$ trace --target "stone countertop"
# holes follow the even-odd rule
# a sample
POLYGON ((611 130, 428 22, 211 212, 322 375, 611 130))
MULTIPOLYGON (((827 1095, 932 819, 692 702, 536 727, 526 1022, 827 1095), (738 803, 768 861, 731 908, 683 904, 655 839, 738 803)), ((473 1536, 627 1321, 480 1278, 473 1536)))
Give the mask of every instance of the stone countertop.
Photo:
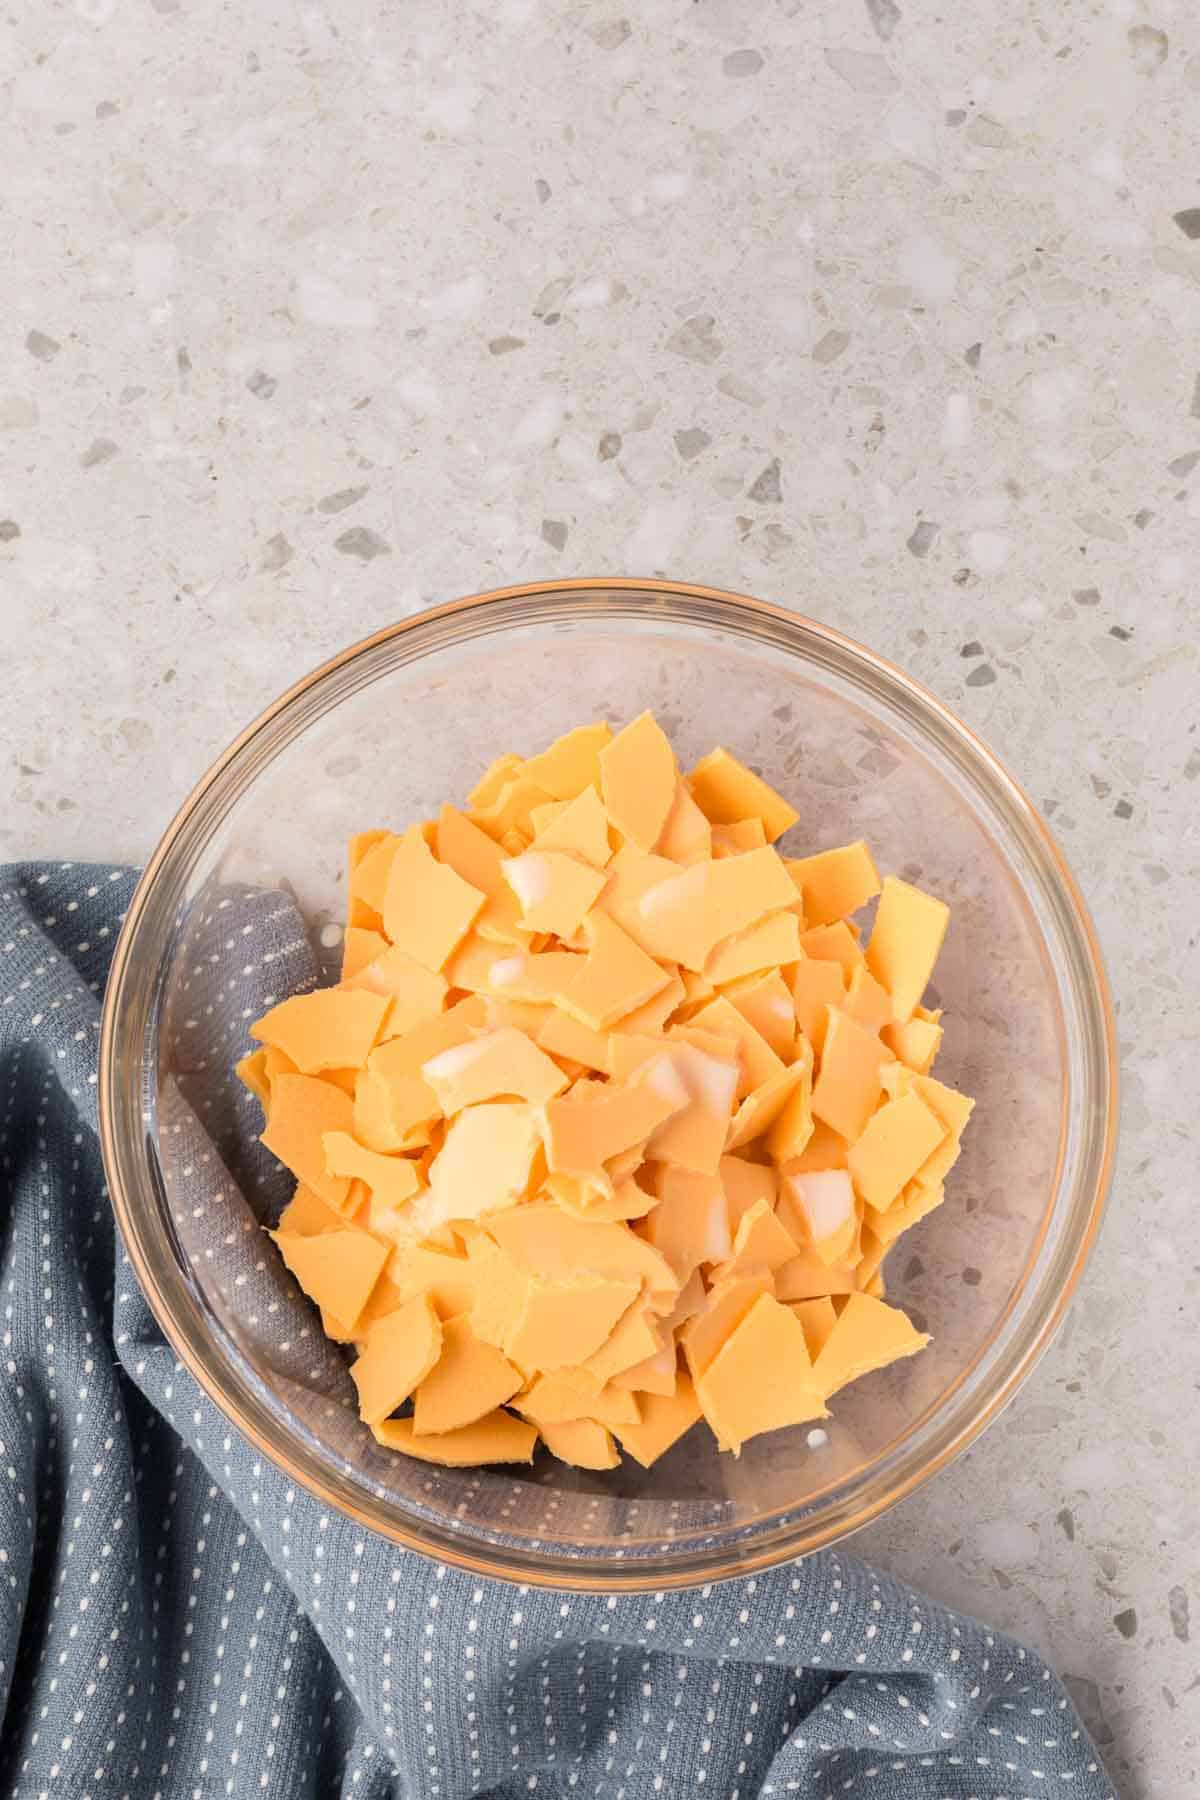
POLYGON ((1097 914, 1118 994, 1126 1092, 1121 1170, 1102 1243, 1058 1342, 1000 1423, 938 1482, 859 1538, 857 1548, 947 1600, 1028 1637, 1064 1670, 1125 1794, 1178 1797, 1197 1782, 1200 1434, 1195 1429, 1196 953, 1200 516, 1200 20, 1179 0, 931 9, 912 0, 722 0, 632 7, 503 0, 467 7, 250 3, 240 18, 184 0, 81 0, 16 16, 0 38, 0 140, 5 148, 7 301, 0 339, 1 856, 144 857, 188 784, 240 726, 287 683, 344 643, 435 600, 505 583, 579 573, 675 574, 797 605, 877 647, 941 693, 1005 758, 1045 808, 1097 914))

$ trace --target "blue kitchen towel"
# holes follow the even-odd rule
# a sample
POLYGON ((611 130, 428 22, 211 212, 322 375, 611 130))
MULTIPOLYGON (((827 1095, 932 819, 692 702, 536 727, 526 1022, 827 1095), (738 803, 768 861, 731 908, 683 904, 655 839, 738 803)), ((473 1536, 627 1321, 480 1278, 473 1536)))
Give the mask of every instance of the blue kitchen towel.
POLYGON ((33 1800, 208 1800, 215 1796, 377 1800, 461 1800, 472 1795, 635 1800, 702 1794, 718 1800, 793 1794, 823 1800, 1012 1800, 1032 1796, 1111 1800, 1116 1794, 1061 1684, 1033 1652, 839 1553, 828 1552, 754 1578, 686 1592, 615 1597, 556 1594, 485 1582, 398 1549, 321 1507, 243 1442, 175 1359, 139 1292, 115 1236, 98 1147, 95 1098, 100 996, 134 875, 122 869, 56 863, 0 869, 0 1331, 5 1372, 0 1388, 0 1795, 33 1800))

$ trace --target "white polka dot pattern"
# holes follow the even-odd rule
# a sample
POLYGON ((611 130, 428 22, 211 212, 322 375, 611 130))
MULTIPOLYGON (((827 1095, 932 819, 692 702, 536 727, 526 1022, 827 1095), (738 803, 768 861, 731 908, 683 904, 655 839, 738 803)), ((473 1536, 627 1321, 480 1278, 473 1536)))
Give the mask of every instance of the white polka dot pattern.
MULTIPOLYGON (((840 1555, 830 1552, 750 1580, 675 1594, 569 1597, 486 1583, 396 1549, 320 1508, 239 1438, 173 1357, 116 1247, 96 1138, 95 1081, 100 989, 132 879, 125 870, 59 865, 0 870, 0 1163, 5 1223, 0 1295, 0 1692, 5 1704, 0 1793, 47 1800, 213 1800, 213 1796, 411 1800, 589 1796, 597 1800, 804 1795, 811 1800, 1112 1800, 1114 1793, 1062 1687, 1034 1654, 840 1555)), ((336 1409, 345 1375, 316 1333, 281 1347, 279 1275, 253 1252, 250 1207, 213 1284, 289 1370, 336 1409)), ((206 1116, 183 1092, 169 1097, 166 1127, 188 1135, 189 1196, 200 1247, 206 1191, 228 1181, 226 1158, 257 1212, 275 1205, 269 1168, 250 1159, 230 1116, 206 1116)), ((230 1056, 243 1008, 203 1000, 176 1025, 193 1033, 198 1058, 230 1056)), ((276 898, 245 937, 245 963, 284 962, 303 944, 276 898)))

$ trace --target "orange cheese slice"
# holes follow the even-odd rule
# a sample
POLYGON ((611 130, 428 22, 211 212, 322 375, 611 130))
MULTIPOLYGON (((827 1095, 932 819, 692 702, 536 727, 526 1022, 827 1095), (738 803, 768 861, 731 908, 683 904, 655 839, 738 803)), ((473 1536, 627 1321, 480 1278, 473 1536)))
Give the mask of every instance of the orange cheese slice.
POLYGON ((850 1148, 846 1162, 856 1190, 874 1209, 885 1211, 928 1160, 947 1136, 946 1127, 915 1091, 885 1102, 870 1118, 860 1138, 850 1148))
POLYGON ((542 1105, 569 1085, 558 1066, 521 1031, 511 1027, 498 1029, 444 1050, 422 1065, 422 1076, 437 1097, 442 1112, 448 1117, 470 1106, 507 1096, 542 1105))
POLYGON ((792 1303, 791 1309, 803 1327, 810 1358, 815 1360, 831 1335, 838 1318, 831 1297, 822 1297, 792 1303))
POLYGON ((826 1416, 827 1412, 809 1353, 803 1325, 788 1307, 766 1293, 757 1298, 696 1381, 696 1395, 707 1420, 721 1444, 738 1456, 744 1442, 755 1435, 826 1416))
POLYGON ((795 1056, 796 1020, 792 995, 778 966, 736 980, 723 989, 725 997, 750 1023, 783 1062, 790 1063, 795 1056))
POLYGON ((344 932, 342 950, 341 980, 345 985, 369 963, 388 949, 387 939, 382 932, 374 929, 348 924, 344 932))
POLYGON ((586 1177, 597 1173, 610 1158, 647 1140, 662 1123, 690 1106, 690 1093, 679 1080, 652 1080, 661 1063, 670 1077, 674 1066, 664 1055, 651 1069, 647 1079, 637 1083, 614 1083, 599 1088, 593 1098, 579 1098, 579 1086, 568 1095, 549 1101, 544 1108, 546 1154, 551 1171, 586 1177))
POLYGON ((759 1200, 741 1218, 734 1236, 731 1257, 714 1271, 714 1280, 718 1281, 760 1270, 775 1271, 793 1259, 800 1247, 765 1200, 759 1200))
POLYGON ((690 1376, 681 1373, 671 1396, 648 1394, 641 1398, 640 1415, 638 1423, 617 1423, 612 1427, 619 1442, 643 1467, 650 1467, 699 1420, 701 1411, 690 1376))
POLYGON ((658 842, 658 854, 684 867, 712 856, 712 831, 709 822, 693 798, 684 781, 677 781, 674 800, 658 842))
POLYGON ((612 857, 608 817, 596 788, 589 784, 570 803, 555 803, 554 816, 541 822, 534 818, 536 829, 532 847, 536 851, 565 853, 599 870, 606 868, 612 857))
POLYGON ((903 1063, 917 1073, 928 1074, 939 1052, 944 1034, 939 1022, 940 1014, 924 1014, 924 1008, 918 1007, 910 1020, 903 1023, 890 1022, 883 1027, 880 1034, 883 1041, 903 1063))
POLYGON ((719 1175, 725 1197, 730 1233, 735 1233, 742 1218, 757 1202, 763 1201, 773 1210, 776 1202, 777 1184, 776 1172, 770 1165, 758 1164, 731 1154, 722 1157, 719 1166, 719 1175))
POLYGON ((754 817, 760 820, 768 840, 772 843, 798 822, 799 814, 759 776, 723 748, 718 747, 698 762, 688 776, 690 790, 705 816, 714 824, 727 824, 754 817))
POLYGON ((783 1106, 772 1120, 765 1137, 766 1147, 776 1163, 785 1164, 793 1161, 803 1153, 813 1132, 814 1124, 811 1107, 812 1093, 811 1069, 812 1063, 811 1052, 805 1044, 803 1053, 791 1067, 791 1071, 798 1071, 798 1077, 783 1106))
POLYGON ((543 786, 522 770, 517 771, 499 790, 494 799, 485 806, 472 806, 469 815, 473 823, 492 837, 511 854, 515 854, 528 845, 533 833, 532 812, 553 798, 543 786))
POLYGON ((760 1297, 773 1292, 773 1281, 769 1271, 762 1269, 742 1275, 729 1277, 715 1283, 709 1292, 705 1306, 682 1329, 681 1340, 693 1380, 702 1375, 733 1331, 760 1297))
POLYGON ((849 1175, 843 1170, 784 1175, 777 1214, 800 1246, 811 1248, 826 1266, 847 1266, 856 1263, 860 1240, 861 1219, 849 1175))
POLYGON ((521 911, 521 922, 528 931, 550 933, 564 939, 571 938, 607 883, 604 872, 562 851, 531 848, 516 858, 506 859, 502 865, 504 877, 515 896, 521 911))
POLYGON ((867 964, 872 974, 892 996, 893 1019, 903 1023, 911 1018, 927 986, 944 939, 949 920, 949 909, 943 902, 890 875, 884 881, 866 953, 867 964))
MULTIPOLYGON (((811 1077, 811 1060, 805 1055, 770 1078, 742 1102, 731 1123, 727 1140, 727 1149, 735 1150, 758 1139, 770 1130, 799 1092, 804 1091, 806 1106, 811 1077)), ((789 1140, 793 1129, 789 1124, 789 1140)))
POLYGON ((358 1143, 352 1135, 342 1130, 324 1133, 323 1142, 327 1171, 334 1176, 343 1176, 364 1182, 378 1200, 387 1207, 400 1207, 417 1192, 421 1184, 415 1163, 402 1157, 379 1154, 358 1143))
POLYGON ((547 1281, 557 1281, 582 1271, 636 1284, 644 1282, 649 1294, 666 1296, 671 1304, 680 1286, 665 1258, 622 1223, 584 1220, 569 1215, 553 1204, 537 1201, 488 1217, 487 1229, 497 1245, 520 1268, 547 1281))
POLYGON ((562 1005, 565 995, 580 973, 585 959, 570 952, 558 950, 526 955, 517 954, 494 961, 489 970, 488 991, 498 997, 538 1004, 562 1005))
POLYGON ((348 860, 349 925, 377 929, 381 925, 386 887, 392 859, 399 844, 398 835, 381 830, 359 834, 350 840, 348 860))
POLYGON ((775 1272, 775 1291, 778 1298, 788 1303, 827 1296, 853 1294, 859 1287, 855 1267, 828 1267, 812 1249, 804 1249, 775 1272))
POLYGON ((388 1247, 364 1231, 351 1228, 304 1237, 287 1233, 270 1233, 285 1263, 306 1294, 323 1310, 343 1322, 352 1330, 368 1300, 388 1256, 388 1247))
POLYGON ((602 1385, 616 1376, 658 1354, 663 1347, 662 1338, 640 1294, 616 1323, 606 1342, 587 1359, 586 1367, 602 1385))
POLYGON ((598 1032, 556 1007, 548 1007, 537 1029, 536 1036, 539 1046, 550 1055, 565 1058, 594 1071, 608 1073, 609 1038, 606 1034, 598 1032))
POLYGON ((640 1395, 649 1394, 669 1397, 674 1394, 678 1375, 678 1354, 673 1340, 651 1357, 614 1377, 612 1385, 640 1395))
POLYGON ((327 1335, 341 1342, 353 1342, 359 1351, 364 1346, 370 1329, 381 1319, 396 1311, 402 1302, 399 1293, 388 1277, 385 1267, 352 1329, 325 1311, 321 1312, 322 1327, 327 1335))
POLYGON ((869 1284, 879 1273, 891 1245, 876 1235, 870 1226, 864 1224, 861 1241, 861 1251, 857 1267, 858 1284, 861 1291, 870 1291, 869 1284))
POLYGON ((754 818, 727 824, 716 824, 711 827, 713 857, 721 857, 739 854, 765 845, 768 841, 761 820, 754 818))
POLYGON ((262 1144, 327 1204, 341 1210, 349 1196, 349 1180, 327 1173, 323 1137, 327 1131, 352 1131, 354 1112, 353 1102, 338 1088, 316 1077, 289 1074, 276 1077, 272 1082, 270 1115, 262 1136, 262 1144))
POLYGON ((819 1072, 812 1093, 812 1113, 852 1143, 861 1135, 882 1093, 881 1067, 892 1056, 877 1036, 835 1008, 830 1008, 819 1072))
POLYGON ((785 1065, 748 1018, 723 995, 719 995, 691 1016, 690 1025, 730 1040, 737 1049, 740 1067, 737 1097, 741 1098, 782 1072, 785 1065))
POLYGON ((795 963, 800 957, 800 922, 792 912, 781 911, 770 914, 749 927, 716 943, 704 963, 704 974, 713 986, 721 986, 757 972, 795 963))
POLYGON ((642 1405, 632 1392, 607 1384, 598 1386, 589 1378, 586 1370, 570 1369, 541 1376, 533 1382, 528 1392, 512 1403, 518 1410, 538 1425, 571 1423, 588 1418, 613 1430, 637 1424, 642 1416, 642 1405))
POLYGON ((365 1146, 382 1154, 392 1154, 414 1149, 429 1141, 429 1129, 439 1113, 436 1098, 420 1077, 400 1077, 390 1080, 369 1068, 358 1073, 353 1104, 353 1136, 365 1146))
POLYGON ((810 927, 822 927, 855 912, 880 892, 880 877, 866 842, 859 841, 801 859, 789 859, 789 868, 800 889, 805 917, 810 927))
POLYGON ((654 1159, 703 1174, 715 1174, 725 1147, 738 1076, 738 1065, 683 1041, 670 1046, 668 1069, 663 1070, 663 1059, 655 1059, 645 1066, 644 1078, 647 1086, 659 1084, 665 1097, 672 1091, 669 1076, 686 1092, 687 1103, 654 1131, 648 1140, 647 1153, 654 1159))
POLYGON ((822 1053, 830 1008, 843 1006, 846 989, 845 977, 840 963, 806 956, 797 961, 792 971, 791 988, 797 1025, 818 1057, 822 1053))
POLYGON ((609 818, 625 837, 647 852, 653 850, 664 829, 674 804, 678 775, 674 754, 669 742, 651 713, 644 712, 603 747, 599 756, 601 791, 609 818))
POLYGON ((258 1050, 241 1058, 235 1065, 235 1074, 256 1098, 265 1112, 269 1109, 270 1097, 270 1079, 267 1073, 266 1062, 267 1054, 266 1050, 258 1050))
POLYGON ((303 1074, 316 1074, 326 1070, 362 1067, 373 1047, 388 1009, 388 1000, 380 995, 337 988, 328 988, 290 998, 277 1005, 251 1026, 251 1035, 259 1041, 280 1048, 303 1074))
POLYGON ((448 1127, 442 1148, 430 1167, 428 1192, 413 1203, 413 1216, 420 1230, 425 1232, 450 1221, 471 1220, 508 1207, 526 1191, 540 1138, 535 1110, 526 1104, 497 1102, 470 1106, 457 1114, 448 1127))
POLYGON ((562 992, 561 1007, 594 1029, 604 1030, 627 1016, 671 984, 672 974, 648 955, 605 911, 594 911, 585 922, 588 950, 582 966, 562 992))
POLYGON ((276 1229, 279 1234, 313 1236, 328 1231, 344 1228, 344 1219, 341 1213, 328 1205, 301 1181, 297 1186, 292 1199, 282 1212, 276 1229))
POLYGON ((512 753, 504 753, 490 764, 480 780, 468 795, 468 805, 475 810, 485 808, 494 802, 502 790, 524 768, 523 759, 512 753))
POLYGON ((440 1354, 416 1387, 413 1417, 414 1431, 419 1435, 448 1432, 471 1424, 505 1403, 525 1384, 521 1373, 494 1347, 476 1338, 466 1317, 461 1315, 442 1326, 440 1354))
POLYGON ((472 1330, 479 1339, 502 1349, 509 1341, 526 1304, 530 1277, 493 1241, 483 1234, 467 1243, 467 1257, 475 1283, 470 1315, 472 1330))
POLYGON ((658 1168, 656 1184, 658 1203, 645 1219, 640 1233, 664 1256, 682 1285, 701 1263, 714 1264, 726 1260, 731 1252, 731 1237, 724 1189, 718 1177, 664 1164, 658 1168))
POLYGON ((931 1077, 918 1075, 901 1065, 893 1065, 884 1069, 885 1085, 892 1096, 915 1093, 943 1124, 947 1135, 916 1173, 914 1183, 924 1188, 940 1186, 960 1156, 962 1134, 974 1108, 973 1100, 931 1077))
POLYGON ((387 947, 376 957, 343 982, 344 987, 354 990, 364 990, 389 997, 391 1002, 379 1035, 383 1039, 400 1035, 439 1013, 444 1005, 449 985, 442 974, 428 969, 396 947, 387 947))
POLYGON ((718 942, 745 931, 771 912, 781 910, 793 900, 795 891, 782 861, 772 848, 766 847, 716 861, 697 863, 644 890, 636 903, 640 917, 639 937, 653 955, 669 958, 697 972, 706 971, 706 964, 718 942))
POLYGON ((620 1457, 611 1433, 602 1425, 593 1420, 582 1419, 569 1422, 541 1425, 541 1435, 548 1450, 561 1461, 576 1467, 599 1471, 613 1469, 619 1465, 620 1457))
POLYGON ((599 788, 601 780, 601 755, 613 737, 607 722, 600 721, 589 725, 578 727, 558 738, 544 751, 527 760, 524 767, 527 776, 538 783, 554 800, 571 801, 589 787, 599 788))
POLYGON ((535 1427, 505 1411, 498 1410, 471 1424, 447 1433, 417 1436, 412 1418, 386 1419, 372 1429, 377 1441, 386 1448, 403 1452, 419 1460, 450 1467, 466 1467, 496 1463, 531 1463, 539 1434, 535 1427))
POLYGON ((430 970, 441 970, 486 903, 486 895, 434 857, 419 827, 412 827, 404 834, 391 862, 384 904, 384 927, 390 941, 430 970))
POLYGON ((502 847, 467 816, 446 804, 442 809, 437 823, 435 844, 438 860, 459 875, 466 882, 487 897, 474 922, 475 932, 485 940, 520 947, 527 941, 528 932, 521 922, 517 900, 502 873, 504 854, 502 847))
POLYGON ((813 1378, 818 1390, 827 1397, 848 1383, 922 1349, 929 1340, 928 1334, 917 1331, 904 1313, 864 1293, 850 1295, 840 1314, 835 1328, 813 1365, 813 1378))
POLYGON ((398 1246, 387 1262, 387 1275, 404 1300, 419 1294, 427 1294, 439 1316, 445 1320, 470 1310, 475 1303, 478 1278, 478 1263, 466 1257, 414 1241, 398 1246))
POLYGON ((800 1155, 788 1161, 787 1170, 792 1173, 846 1168, 849 1146, 845 1139, 820 1120, 814 1122, 812 1135, 800 1155))
POLYGON ((849 1016, 869 1030, 877 1031, 891 1020, 891 998, 870 973, 865 963, 857 963, 850 973, 845 1000, 840 1005, 849 1016))
POLYGON ((839 964, 847 983, 854 970, 864 959, 856 934, 843 919, 831 924, 804 931, 799 938, 802 954, 814 960, 839 964))
POLYGON ((399 1408, 433 1369, 443 1348, 443 1328, 427 1296, 421 1295, 402 1303, 397 1309, 371 1325, 366 1334, 364 1349, 350 1369, 358 1392, 360 1417, 371 1426, 378 1423, 399 1408))
POLYGON ((536 1369, 549 1373, 582 1363, 605 1343, 619 1318, 640 1294, 640 1281, 620 1280, 593 1273, 577 1273, 550 1282, 534 1277, 529 1281, 524 1305, 503 1348, 523 1368, 536 1369))
POLYGON ((613 1032, 642 1033, 662 1032, 687 995, 684 984, 678 973, 670 973, 667 982, 660 992, 635 1009, 616 1020, 611 1028, 613 1032))
POLYGON ((885 1212, 877 1213, 872 1209, 868 1214, 871 1231, 883 1246, 888 1247, 904 1232, 912 1227, 942 1204, 946 1193, 940 1183, 925 1187, 914 1182, 907 1186, 899 1199, 893 1202, 885 1212))
POLYGON ((664 1339, 677 1333, 683 1325, 704 1308, 707 1292, 706 1284, 700 1270, 696 1270, 680 1289, 669 1311, 661 1311, 665 1304, 661 1297, 653 1297, 648 1304, 655 1314, 657 1327, 664 1339))

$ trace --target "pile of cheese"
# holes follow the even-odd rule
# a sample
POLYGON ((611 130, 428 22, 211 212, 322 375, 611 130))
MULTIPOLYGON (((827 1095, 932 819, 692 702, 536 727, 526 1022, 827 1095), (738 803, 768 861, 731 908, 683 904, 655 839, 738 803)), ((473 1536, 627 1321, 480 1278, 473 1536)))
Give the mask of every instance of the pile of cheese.
POLYGON ((614 735, 606 724, 584 725, 528 760, 505 755, 487 771, 462 812, 447 804, 437 820, 353 839, 342 978, 337 986, 283 1000, 251 1028, 260 1046, 238 1068, 267 1115, 263 1141, 298 1179, 273 1240, 333 1339, 352 1344, 361 1416, 381 1444, 442 1465, 530 1460, 539 1439, 562 1461, 600 1470, 617 1465, 620 1447, 647 1466, 701 1419, 735 1456, 753 1435, 822 1418, 834 1391, 927 1342, 883 1296, 881 1262, 899 1234, 938 1205, 973 1103, 929 1075, 943 1032, 921 1001, 948 923, 945 904, 877 870, 863 842, 793 860, 772 847, 798 816, 761 778, 721 748, 681 776, 669 740, 649 713, 614 735), (866 943, 850 916, 879 896, 866 943))

